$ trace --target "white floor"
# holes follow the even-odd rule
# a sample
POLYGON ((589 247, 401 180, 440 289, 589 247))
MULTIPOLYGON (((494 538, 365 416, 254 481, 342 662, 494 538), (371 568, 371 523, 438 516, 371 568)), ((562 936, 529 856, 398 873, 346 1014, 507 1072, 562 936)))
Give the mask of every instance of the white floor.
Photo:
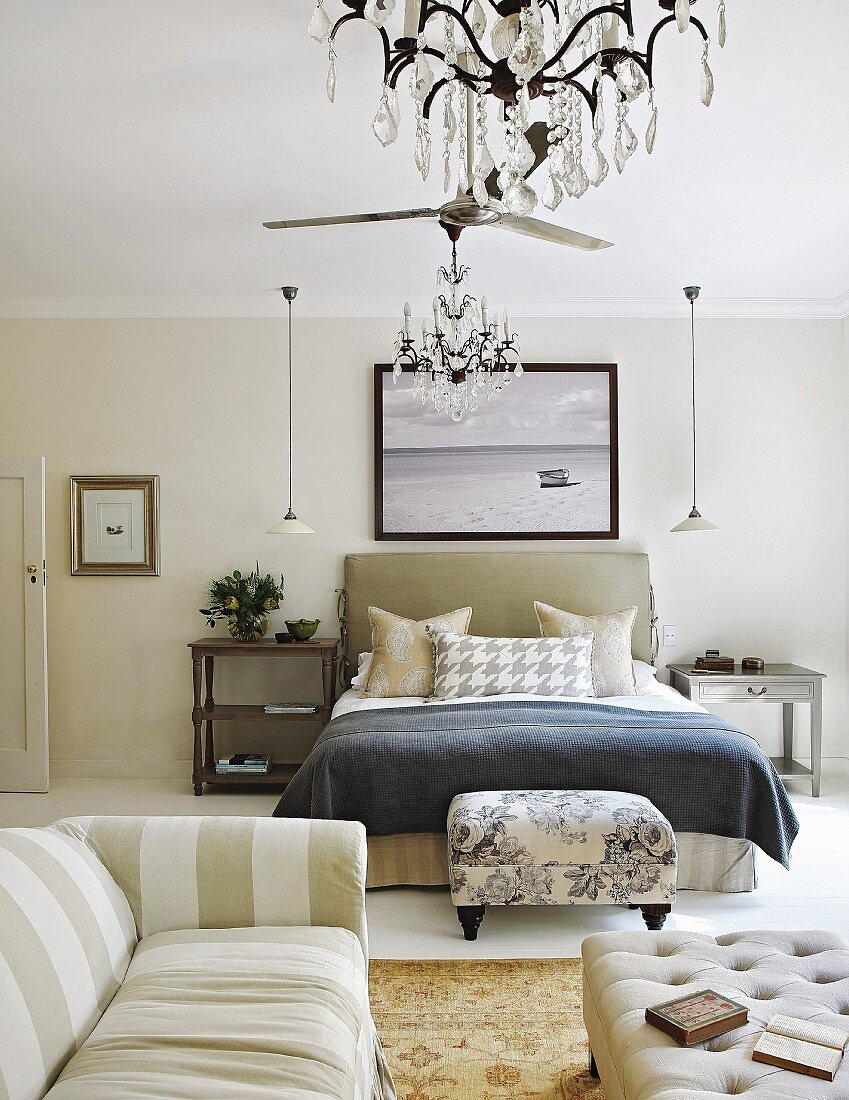
MULTIPOLYGON (((800 784, 789 789, 802 826, 789 872, 761 856, 759 890, 750 894, 726 895, 682 891, 666 926, 713 935, 745 929, 819 928, 833 930, 849 938, 849 780, 832 778, 824 780, 822 798, 813 800, 800 784)), ((371 955, 376 958, 423 958, 576 957, 582 940, 594 931, 644 928, 639 913, 612 906, 557 908, 490 908, 476 943, 465 943, 446 888, 392 888, 369 892, 368 908, 371 955)), ((196 799, 183 782, 64 779, 54 782, 48 795, 0 794, 0 826, 41 825, 65 816, 100 814, 185 814, 268 815, 276 802, 277 794, 251 794, 214 790, 196 799)))

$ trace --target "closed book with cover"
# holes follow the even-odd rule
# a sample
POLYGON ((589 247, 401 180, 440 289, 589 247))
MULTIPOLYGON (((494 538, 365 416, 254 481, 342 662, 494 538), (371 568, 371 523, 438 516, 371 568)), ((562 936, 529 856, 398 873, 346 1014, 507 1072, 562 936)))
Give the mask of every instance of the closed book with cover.
POLYGON ((748 1022, 748 1008, 708 988, 646 1009, 645 1020, 683 1045, 691 1046, 742 1026, 748 1022))
POLYGON ((776 1014, 769 1022, 764 1033, 758 1041, 752 1053, 752 1060, 828 1081, 833 1081, 841 1062, 849 1034, 843 1030, 809 1020, 803 1020, 776 1014))
POLYGON ((717 657, 696 657, 693 668, 697 671, 724 672, 733 673, 735 669, 735 663, 734 658, 719 656, 717 657))

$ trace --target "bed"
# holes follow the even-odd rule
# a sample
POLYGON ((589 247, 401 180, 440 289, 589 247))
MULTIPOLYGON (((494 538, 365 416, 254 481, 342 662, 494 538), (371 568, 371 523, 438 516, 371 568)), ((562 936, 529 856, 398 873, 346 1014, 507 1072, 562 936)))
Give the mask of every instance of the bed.
POLYGON ((446 884, 444 815, 453 794, 479 789, 607 786, 647 794, 670 819, 679 837, 679 888, 735 892, 755 889, 757 847, 786 864, 799 824, 771 763, 751 738, 654 679, 654 609, 647 555, 636 553, 498 552, 488 553, 365 554, 347 556, 340 615, 346 682, 356 673, 358 655, 371 649, 368 607, 375 604, 416 620, 466 604, 473 606, 472 632, 492 636, 537 636, 533 604, 535 598, 586 615, 637 606, 631 652, 644 671, 638 679, 640 695, 600 700, 543 700, 523 695, 428 704, 419 699, 360 699, 357 690, 345 690, 309 758, 281 798, 276 816, 353 817, 365 823, 369 834, 369 886, 446 884))

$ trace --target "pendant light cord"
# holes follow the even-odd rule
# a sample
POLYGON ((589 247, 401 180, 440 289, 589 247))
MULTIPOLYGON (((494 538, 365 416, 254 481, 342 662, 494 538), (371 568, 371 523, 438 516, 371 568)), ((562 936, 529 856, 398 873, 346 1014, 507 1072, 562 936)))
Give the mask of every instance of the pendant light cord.
POLYGON ((288 301, 289 311, 289 513, 291 513, 291 297, 288 301))
POLYGON ((693 445, 693 511, 696 511, 697 447, 696 418, 696 370, 695 347, 694 316, 694 309, 695 301, 691 299, 691 344, 692 366, 692 423, 693 445))

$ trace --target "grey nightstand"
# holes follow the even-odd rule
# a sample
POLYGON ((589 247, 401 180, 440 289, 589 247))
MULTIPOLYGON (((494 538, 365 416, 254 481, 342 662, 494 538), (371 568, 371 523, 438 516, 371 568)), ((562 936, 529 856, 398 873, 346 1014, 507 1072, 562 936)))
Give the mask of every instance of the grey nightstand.
POLYGON ((780 777, 796 779, 810 777, 813 797, 820 797, 822 750, 822 682, 826 675, 792 664, 767 664, 763 672, 744 672, 738 663, 733 673, 708 673, 692 670, 692 663, 668 664, 672 686, 686 697, 710 709, 712 702, 781 702, 783 706, 783 757, 771 759, 780 777), (811 769, 806 767, 793 758, 794 703, 807 703, 811 709, 811 769))

